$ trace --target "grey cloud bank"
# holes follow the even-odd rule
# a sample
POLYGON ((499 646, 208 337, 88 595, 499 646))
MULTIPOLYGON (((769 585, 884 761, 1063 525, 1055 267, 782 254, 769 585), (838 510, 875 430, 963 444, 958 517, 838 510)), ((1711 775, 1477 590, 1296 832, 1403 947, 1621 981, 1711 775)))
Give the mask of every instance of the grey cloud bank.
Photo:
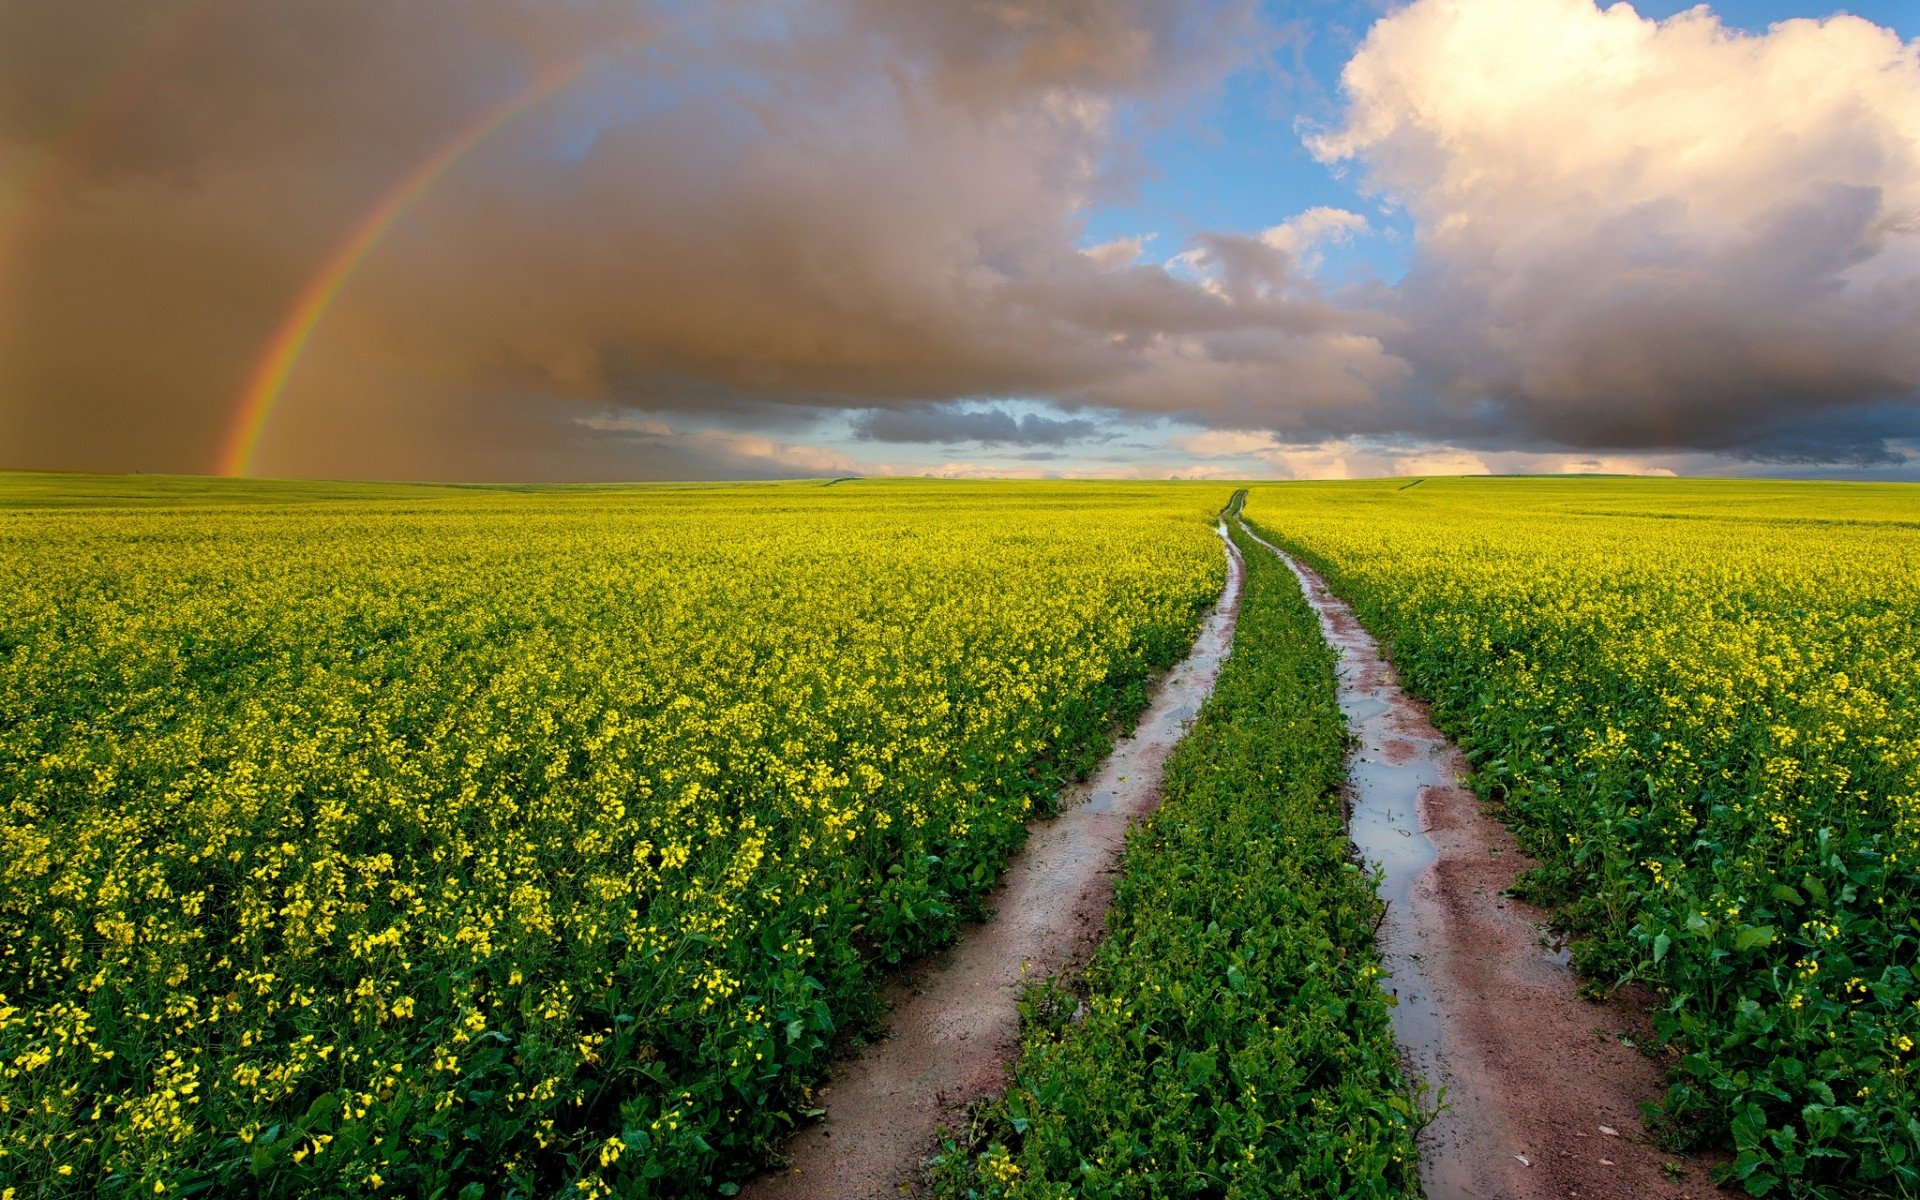
POLYGON ((1015 414, 997 407, 925 406, 902 411, 874 410, 857 415, 852 423, 856 436, 872 441, 903 443, 938 443, 973 442, 985 445, 1056 446, 1093 437, 1100 431, 1095 422, 1082 418, 1052 418, 1037 414, 1015 414))

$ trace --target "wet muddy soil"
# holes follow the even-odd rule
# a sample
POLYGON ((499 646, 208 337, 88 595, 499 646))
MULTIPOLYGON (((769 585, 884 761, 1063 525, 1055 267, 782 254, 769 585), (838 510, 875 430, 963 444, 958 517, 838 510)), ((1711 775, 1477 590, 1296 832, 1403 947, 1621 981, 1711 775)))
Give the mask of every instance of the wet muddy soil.
POLYGON ((1000 1092, 1019 1041, 1018 1001, 1027 983, 1085 964, 1101 934, 1113 890, 1112 876, 1130 822, 1158 806, 1163 763, 1210 694, 1232 642, 1243 576, 1237 550, 1228 542, 1229 580, 1187 658, 1161 679, 1132 733, 1120 740, 1094 776, 1062 797, 1062 813, 1036 826, 987 901, 994 914, 950 948, 915 965, 888 989, 887 1034, 838 1067, 819 1097, 827 1115, 789 1141, 787 1168, 755 1179, 742 1193, 751 1200, 857 1200, 898 1196, 914 1188, 941 1126, 961 1124, 967 1104, 1000 1092))
POLYGON ((1355 742, 1349 758, 1350 833, 1361 856, 1378 872, 1388 909, 1379 944, 1395 1004, 1395 1034, 1410 1069, 1445 1097, 1445 1108, 1422 1135, 1422 1181, 1430 1200, 1563 1198, 1656 1200, 1716 1195, 1704 1165, 1648 1144, 1639 1109, 1663 1093, 1660 1066, 1632 1045, 1649 1037, 1648 996, 1622 993, 1603 1003, 1584 999, 1563 947, 1547 933, 1546 914, 1507 895, 1520 873, 1535 865, 1464 784, 1469 768, 1459 750, 1432 725, 1425 706, 1402 691, 1380 647, 1317 573, 1272 546, 1299 578, 1338 657, 1339 699, 1355 742))

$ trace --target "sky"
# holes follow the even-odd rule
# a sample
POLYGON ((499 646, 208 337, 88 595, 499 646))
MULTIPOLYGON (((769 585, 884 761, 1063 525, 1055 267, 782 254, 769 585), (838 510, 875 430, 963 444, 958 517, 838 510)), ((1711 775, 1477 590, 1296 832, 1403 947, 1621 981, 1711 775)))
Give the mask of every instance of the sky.
POLYGON ((1275 478, 1570 470, 1920 480, 1920 6, 1908 1, 1593 4, 1592 0, 1195 0, 710 0, 16 0, 0 8, 0 468, 386 479, 565 481, 907 475, 1275 478))

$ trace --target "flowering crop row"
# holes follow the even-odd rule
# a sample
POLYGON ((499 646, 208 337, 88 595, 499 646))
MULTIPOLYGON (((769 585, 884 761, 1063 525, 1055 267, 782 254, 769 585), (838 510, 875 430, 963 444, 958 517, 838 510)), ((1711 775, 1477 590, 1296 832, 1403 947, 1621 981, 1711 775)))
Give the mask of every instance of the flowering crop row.
POLYGON ((1502 801, 1510 821, 1544 863, 1529 885, 1566 908, 1580 966, 1605 978, 1632 975, 1654 982, 1664 997, 1656 1028, 1674 1056, 1666 1109, 1678 1136, 1721 1141, 1737 1153, 1727 1173, 1753 1193, 1920 1195, 1920 1099, 1911 1074, 1920 1030, 1920 625, 1920 492, 1901 486, 1575 480, 1432 480, 1259 488, 1247 512, 1267 532, 1316 563, 1390 647, 1402 674, 1470 754, 1482 793, 1502 801))
POLYGON ((442 1196, 729 1194, 810 1098, 834 1037, 873 1016, 873 967, 947 940, 1063 779, 1091 763, 1155 670, 1179 658, 1224 576, 1211 520, 1223 488, 851 484, 674 489, 370 490, 259 487, 123 508, 98 484, 80 506, 0 509, 0 1186, 8 1200, 94 1194, 394 1194, 442 1196))
POLYGON ((1108 930, 1084 981, 1065 980, 1030 995, 1025 1045, 1008 1093, 984 1113, 969 1136, 949 1144, 936 1167, 937 1191, 949 1200, 1142 1200, 1171 1196, 1391 1198, 1418 1194, 1412 1133, 1421 1117, 1403 1083, 1371 943, 1380 901, 1349 853, 1340 798, 1345 725, 1335 701, 1332 656, 1291 574, 1268 550, 1240 537, 1249 572, 1233 649, 1212 697, 1168 764, 1163 805, 1129 837, 1108 930))

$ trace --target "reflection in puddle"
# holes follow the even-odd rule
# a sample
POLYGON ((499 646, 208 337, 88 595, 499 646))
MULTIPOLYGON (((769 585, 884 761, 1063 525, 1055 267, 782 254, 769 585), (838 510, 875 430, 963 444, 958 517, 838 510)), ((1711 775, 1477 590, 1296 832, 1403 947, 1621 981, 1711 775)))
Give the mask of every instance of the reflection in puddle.
POLYGON ((1341 707, 1350 724, 1368 721, 1389 711, 1387 704, 1377 699, 1365 698, 1351 698, 1346 695, 1347 689, 1342 689, 1341 707))

